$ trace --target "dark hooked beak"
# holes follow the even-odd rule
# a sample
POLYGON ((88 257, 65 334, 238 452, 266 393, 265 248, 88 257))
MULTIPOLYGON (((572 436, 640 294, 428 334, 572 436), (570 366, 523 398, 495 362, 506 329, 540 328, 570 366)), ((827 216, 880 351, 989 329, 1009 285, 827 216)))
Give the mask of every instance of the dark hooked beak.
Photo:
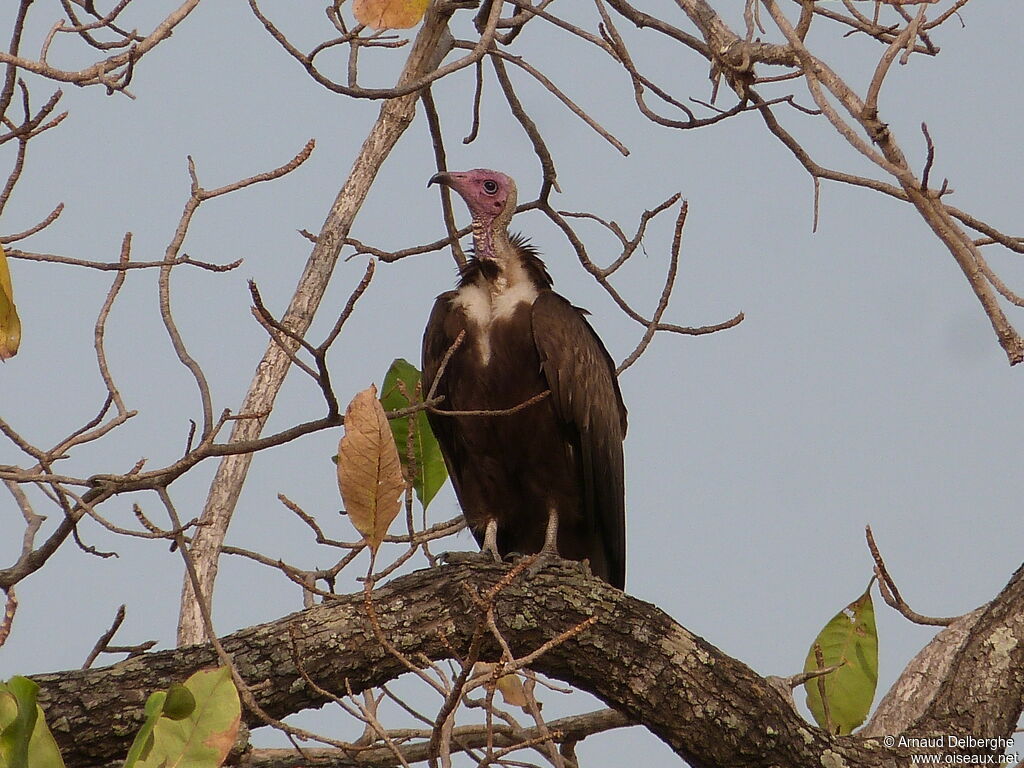
POLYGON ((428 187, 434 184, 441 184, 447 186, 451 186, 452 178, 450 173, 446 172, 439 172, 430 178, 427 185, 428 187))

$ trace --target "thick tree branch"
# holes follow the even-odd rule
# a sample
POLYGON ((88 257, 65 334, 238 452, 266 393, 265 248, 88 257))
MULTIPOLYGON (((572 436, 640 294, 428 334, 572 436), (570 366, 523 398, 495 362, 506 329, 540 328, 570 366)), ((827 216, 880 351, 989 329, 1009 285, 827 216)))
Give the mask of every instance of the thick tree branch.
POLYGON ((863 736, 879 736, 901 732, 920 717, 937 692, 939 687, 948 675, 953 660, 961 650, 984 608, 980 608, 957 619, 935 636, 911 661, 904 670, 897 681, 884 696, 869 721, 858 733, 863 736))
MULTIPOLYGON (((972 625, 961 649, 950 661, 950 670, 924 714, 911 729, 917 733, 942 733, 973 736, 977 738, 1008 736, 1013 731, 1024 705, 1024 565, 1017 571, 998 597, 991 602, 972 625)), ((969 615, 960 621, 970 620, 969 615)))
MULTIPOLYGON (((532 669, 591 692, 635 722, 642 723, 694 766, 856 765, 869 767, 906 765, 907 752, 885 749, 877 738, 831 737, 803 720, 775 685, 681 626, 653 605, 636 600, 573 568, 552 567, 526 580, 519 578, 496 593, 495 621, 512 653, 522 657, 588 619, 593 624, 529 662, 532 669)), ((326 703, 322 690, 340 693, 378 686, 407 672, 408 659, 442 659, 465 653, 482 620, 480 598, 510 572, 508 566, 472 563, 426 569, 391 581, 372 593, 374 612, 392 651, 382 646, 368 620, 362 591, 228 636, 221 641, 266 712, 277 718, 326 703), (296 658, 321 691, 309 687, 296 668, 296 658)), ((147 694, 218 660, 208 644, 146 654, 110 667, 35 676, 49 723, 72 765, 102 765, 124 751, 137 726, 147 694)), ((969 702, 962 685, 992 693, 967 726, 972 736, 1007 736, 1019 712, 1024 649, 1024 569, 1020 570, 997 600, 989 604, 950 664, 953 673, 916 726, 950 730, 943 713, 969 702)), ((497 661, 501 652, 490 633, 485 632, 481 656, 497 661)), ((246 714, 248 725, 260 725, 254 715, 246 714)))

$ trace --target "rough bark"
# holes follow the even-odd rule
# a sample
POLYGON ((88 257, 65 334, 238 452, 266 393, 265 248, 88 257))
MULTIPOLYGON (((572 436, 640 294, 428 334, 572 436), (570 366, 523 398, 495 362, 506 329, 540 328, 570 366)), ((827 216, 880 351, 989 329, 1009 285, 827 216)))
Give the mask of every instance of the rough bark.
POLYGON ((950 664, 950 669, 922 717, 915 722, 910 731, 920 734, 950 734, 983 738, 1004 737, 1013 732, 1024 704, 1024 566, 1021 566, 998 597, 987 606, 970 630, 963 645, 950 664))
POLYGON ((936 635, 907 665, 896 682, 880 702, 869 722, 858 733, 862 736, 879 736, 901 732, 920 717, 949 673, 950 667, 963 646, 984 609, 979 608, 959 618, 936 635))
MULTIPOLYGON (((524 655, 592 616, 596 623, 529 663, 532 669, 591 692, 634 721, 643 724, 694 766, 896 766, 908 764, 908 750, 886 749, 878 738, 832 737, 804 721, 772 683, 682 627, 655 606, 632 598, 574 569, 554 567, 526 580, 516 579, 495 597, 497 623, 514 653, 524 655)), ((355 692, 405 674, 407 668, 377 640, 367 616, 362 592, 229 635, 221 641, 268 714, 278 717, 326 703, 300 678, 295 659, 321 687, 341 693, 346 679, 355 692)), ((218 661, 210 645, 147 654, 104 669, 80 670, 35 676, 50 725, 71 765, 98 766, 124 753, 140 718, 146 694, 218 661)), ((989 604, 952 662, 950 679, 935 693, 924 722, 944 728, 954 722, 943 714, 952 711, 963 723, 954 731, 979 736, 1009 736, 1021 705, 1019 683, 1024 667, 1024 625, 1020 604, 1024 599, 1024 569, 1020 570, 1000 596, 989 604), (965 695, 993 691, 999 694, 974 705, 965 695)), ((466 653, 481 617, 479 597, 509 572, 507 566, 472 563, 426 569, 391 581, 373 591, 373 603, 385 636, 399 652, 412 659, 419 652, 434 660, 466 653)), ((483 658, 496 657, 496 646, 485 636, 483 658)), ((245 716, 248 726, 261 724, 251 715, 245 716)))

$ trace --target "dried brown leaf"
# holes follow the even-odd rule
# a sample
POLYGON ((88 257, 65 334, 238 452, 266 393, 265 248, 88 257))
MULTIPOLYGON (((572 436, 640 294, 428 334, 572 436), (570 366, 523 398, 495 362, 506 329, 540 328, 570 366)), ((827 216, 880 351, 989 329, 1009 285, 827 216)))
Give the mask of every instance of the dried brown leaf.
POLYGON ((377 397, 376 387, 372 386, 356 395, 348 405, 345 417, 345 433, 339 444, 337 465, 340 490, 348 515, 359 532, 363 534, 372 550, 376 552, 394 518, 398 515, 405 486, 398 452, 384 411, 377 397))
POLYGON ((429 4, 429 0, 355 0, 353 4, 353 13, 359 22, 375 29, 403 28, 410 28, 416 26, 422 19, 429 4))

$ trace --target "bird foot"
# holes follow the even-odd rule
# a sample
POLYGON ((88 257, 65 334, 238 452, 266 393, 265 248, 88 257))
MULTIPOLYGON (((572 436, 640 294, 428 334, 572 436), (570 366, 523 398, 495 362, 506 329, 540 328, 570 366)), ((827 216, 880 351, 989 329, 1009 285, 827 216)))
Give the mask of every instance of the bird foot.
POLYGON ((502 563, 501 558, 494 553, 484 550, 478 552, 462 551, 443 552, 440 557, 441 561, 447 564, 477 564, 482 562, 487 563, 502 563))
POLYGON ((532 564, 527 568, 526 573, 527 577, 532 579, 545 568, 562 563, 562 558, 559 557, 557 553, 545 550, 543 550, 536 555, 532 564))
POLYGON ((527 557, 536 559, 526 570, 527 577, 532 578, 543 570, 552 566, 578 572, 587 577, 594 577, 588 560, 579 561, 563 558, 557 552, 543 550, 535 555, 526 555, 516 552, 509 553, 505 558, 505 562, 516 563, 527 557))
POLYGON ((532 578, 546 568, 555 567, 577 572, 586 577, 594 577, 588 560, 578 561, 564 558, 554 552, 548 551, 542 551, 534 555, 527 555, 517 552, 512 552, 502 558, 496 553, 484 549, 478 552, 466 551, 452 551, 441 553, 439 560, 449 565, 505 563, 514 565, 527 558, 536 558, 526 569, 527 578, 532 578))
POLYGON ((589 559, 584 559, 580 561, 573 561, 583 575, 587 577, 594 577, 595 575, 591 567, 589 559))

